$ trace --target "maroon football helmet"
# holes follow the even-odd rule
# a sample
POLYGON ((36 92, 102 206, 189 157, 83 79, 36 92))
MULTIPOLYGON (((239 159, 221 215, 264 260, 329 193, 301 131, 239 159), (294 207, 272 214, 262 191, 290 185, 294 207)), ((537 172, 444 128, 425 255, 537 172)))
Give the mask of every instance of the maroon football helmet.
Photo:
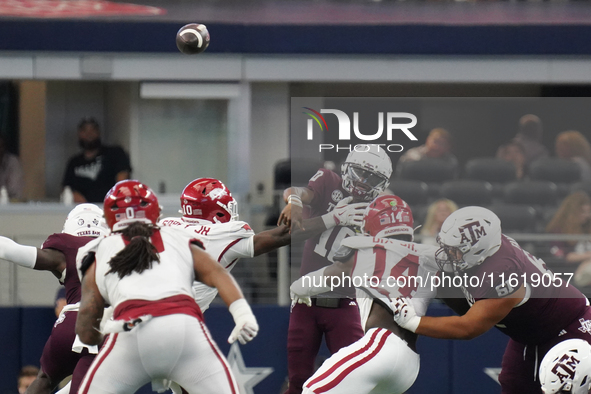
POLYGON ((384 195, 378 197, 370 203, 366 209, 362 226, 362 231, 366 234, 375 237, 379 237, 383 238, 396 235, 405 234, 413 236, 414 232, 412 211, 406 202, 397 196, 391 195, 384 195))
POLYGON ((160 216, 160 208, 157 197, 151 189, 146 185, 136 180, 124 180, 115 184, 106 195, 104 201, 104 214, 107 225, 114 231, 122 229, 134 221, 138 221, 155 224, 160 216))
POLYGON ((193 181, 186 186, 181 195, 181 201, 182 213, 184 218, 205 220, 216 223, 224 223, 238 219, 237 204, 230 191, 221 181, 213 178, 200 178, 193 181))

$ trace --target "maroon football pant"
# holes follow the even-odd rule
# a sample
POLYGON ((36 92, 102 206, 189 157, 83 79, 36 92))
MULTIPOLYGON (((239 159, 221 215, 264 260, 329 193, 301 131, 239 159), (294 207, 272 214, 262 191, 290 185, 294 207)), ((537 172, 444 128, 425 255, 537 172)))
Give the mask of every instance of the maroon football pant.
POLYGON ((548 341, 538 345, 530 345, 526 346, 510 339, 505 351, 502 362, 502 371, 498 378, 502 388, 502 394, 542 394, 539 378, 539 369, 542 359, 549 350, 558 343, 568 339, 579 338, 591 343, 591 333, 587 331, 580 320, 585 321, 591 320, 591 308, 587 308, 583 315, 576 319, 565 327, 562 334, 548 341))
POLYGON ((75 311, 65 312, 65 319, 53 327, 51 334, 44 347, 40 362, 42 371, 50 377, 51 381, 56 384, 68 376, 73 374, 71 384, 70 393, 76 393, 81 382, 95 356, 94 354, 89 354, 86 348, 82 353, 76 353, 72 351, 72 345, 76 336, 75 331, 75 326, 77 315, 75 311))
POLYGON ((292 309, 289 322, 287 347, 288 355, 288 367, 289 387, 285 394, 301 394, 303 385, 308 378, 314 373, 314 362, 319 350, 324 334, 327 347, 332 354, 340 349, 353 343, 362 338, 364 334, 360 320, 359 310, 356 301, 343 297, 338 308, 328 308, 315 306, 309 307, 303 304, 296 304, 292 309))

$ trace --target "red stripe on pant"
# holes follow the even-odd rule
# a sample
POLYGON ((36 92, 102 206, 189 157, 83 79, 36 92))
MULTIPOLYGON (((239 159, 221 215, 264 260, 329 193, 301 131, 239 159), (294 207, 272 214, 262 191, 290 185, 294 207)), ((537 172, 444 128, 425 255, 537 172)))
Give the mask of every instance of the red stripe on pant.
POLYGON ((81 394, 87 394, 92 381, 98 369, 103 362, 110 353, 114 347, 118 334, 112 334, 109 338, 108 343, 105 345, 104 352, 102 350, 97 356, 93 364, 87 373, 88 379, 83 383, 83 387, 81 389, 81 394))
POLYGON ((377 329, 372 335, 370 339, 366 345, 362 348, 348 355, 337 363, 332 367, 324 373, 316 378, 307 385, 308 388, 317 383, 321 381, 331 375, 339 366, 357 356, 362 353, 363 353, 369 349, 377 336, 380 332, 380 329, 377 329))
MULTIPOLYGON (((375 342, 376 336, 382 333, 377 346, 368 354, 361 359, 346 368, 328 383, 325 385, 313 390, 317 394, 323 393, 335 387, 350 373, 361 365, 373 359, 382 349, 389 335, 393 334, 389 331, 384 329, 377 329, 375 335, 373 335, 368 343, 363 349, 368 350, 375 342)), ((331 369, 333 372, 337 369, 353 359, 355 357, 346 357, 346 358, 336 363, 331 369)), ((357 356, 362 353, 355 352, 357 356)))
POLYGON ((228 366, 224 360, 220 355, 215 345, 210 338, 206 329, 201 321, 199 321, 200 325, 205 336, 207 340, 213 351, 222 365, 232 391, 232 394, 240 394, 236 390, 236 384, 234 381, 228 366))

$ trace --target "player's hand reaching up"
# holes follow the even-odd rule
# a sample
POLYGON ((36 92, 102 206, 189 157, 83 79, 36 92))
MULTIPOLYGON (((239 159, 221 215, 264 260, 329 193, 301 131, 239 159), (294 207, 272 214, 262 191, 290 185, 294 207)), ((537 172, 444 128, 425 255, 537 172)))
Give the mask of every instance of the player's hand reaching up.
POLYGON ((301 199, 293 194, 288 197, 288 202, 282 211, 279 218, 277 225, 287 224, 290 228, 290 234, 296 229, 304 230, 302 223, 303 218, 302 217, 303 205, 301 199))
POLYGON ((233 317, 235 322, 235 326, 228 339, 228 343, 232 343, 238 340, 243 345, 252 340, 257 335, 259 328, 256 318, 252 312, 252 311, 245 299, 242 298, 235 301, 229 306, 229 310, 233 317))
POLYGON ((403 297, 399 297, 391 302, 392 309, 394 313, 394 319, 395 323, 401 327, 414 333, 418 327, 420 322, 421 318, 417 316, 414 308, 408 299, 403 297))
POLYGON ((353 201, 353 197, 348 197, 340 200, 339 202, 332 211, 322 216, 322 217, 327 229, 337 226, 354 226, 361 227, 365 211, 369 203, 350 203, 353 201))

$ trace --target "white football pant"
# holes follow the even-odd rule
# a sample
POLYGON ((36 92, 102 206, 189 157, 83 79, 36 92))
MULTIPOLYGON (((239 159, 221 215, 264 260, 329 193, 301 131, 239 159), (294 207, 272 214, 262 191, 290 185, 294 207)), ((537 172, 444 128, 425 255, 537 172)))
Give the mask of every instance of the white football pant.
POLYGON ((79 390, 79 394, 132 393, 153 380, 167 379, 176 382, 190 393, 204 393, 237 394, 239 390, 227 361, 214 342, 204 324, 194 317, 182 314, 175 314, 154 318, 137 326, 128 332, 110 334, 88 371, 79 390))
POLYGON ((381 328, 371 328, 366 332, 365 336, 356 342, 340 350, 325 361, 312 377, 305 382, 302 394, 348 394, 352 393, 361 394, 402 394, 412 386, 419 372, 419 355, 410 349, 406 342, 388 330, 381 328))

